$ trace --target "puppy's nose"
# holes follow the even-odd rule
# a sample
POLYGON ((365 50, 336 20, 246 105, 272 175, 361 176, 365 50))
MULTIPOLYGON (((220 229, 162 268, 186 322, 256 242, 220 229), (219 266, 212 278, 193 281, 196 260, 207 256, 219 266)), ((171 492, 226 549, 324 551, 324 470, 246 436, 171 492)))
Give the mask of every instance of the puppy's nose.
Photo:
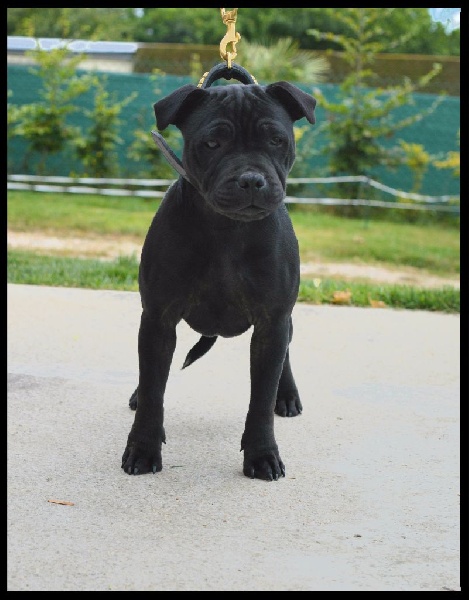
POLYGON ((255 191, 260 189, 266 185, 266 181, 263 175, 259 173, 255 172, 244 172, 238 179, 238 184, 240 188, 247 190, 255 191))

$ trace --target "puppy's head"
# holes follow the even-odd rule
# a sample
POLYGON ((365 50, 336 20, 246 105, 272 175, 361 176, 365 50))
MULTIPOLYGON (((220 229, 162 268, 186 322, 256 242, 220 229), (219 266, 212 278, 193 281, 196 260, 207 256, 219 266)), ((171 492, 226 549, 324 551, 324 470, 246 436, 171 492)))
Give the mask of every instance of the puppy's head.
POLYGON ((180 129, 184 137, 183 165, 191 181, 213 210, 233 219, 244 221, 249 221, 263 218, 278 208, 285 198, 287 176, 293 165, 295 157, 293 122, 305 117, 311 124, 315 123, 314 111, 317 100, 290 83, 282 81, 265 86, 254 84, 232 84, 201 89, 191 84, 183 86, 154 105, 157 127, 162 130, 172 123, 180 129))

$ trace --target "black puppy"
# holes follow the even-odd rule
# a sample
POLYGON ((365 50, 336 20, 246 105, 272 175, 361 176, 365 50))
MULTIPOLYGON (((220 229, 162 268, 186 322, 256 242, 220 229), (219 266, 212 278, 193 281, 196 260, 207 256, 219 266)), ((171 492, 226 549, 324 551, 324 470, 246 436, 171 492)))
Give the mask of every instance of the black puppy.
POLYGON ((315 99, 292 84, 283 81, 264 86, 253 84, 230 84, 201 89, 191 84, 185 85, 154 105, 157 127, 162 130, 172 123, 182 131, 184 142, 182 162, 188 179, 181 177, 170 187, 150 226, 142 251, 139 278, 142 312, 138 339, 139 383, 128 404, 137 411, 122 459, 122 468, 131 475, 162 470, 161 446, 165 439, 163 420, 164 393, 176 342, 176 326, 182 319, 203 336, 186 357, 184 368, 200 357, 214 344, 217 336, 230 337, 240 335, 253 326, 250 355, 251 396, 240 448, 244 451, 243 473, 248 477, 275 480, 286 473, 274 436, 274 412, 282 416, 295 416, 301 413, 302 407, 291 369, 288 350, 292 335, 292 312, 299 289, 299 247, 285 204, 286 180, 295 160, 294 122, 304 117, 314 125, 315 99))

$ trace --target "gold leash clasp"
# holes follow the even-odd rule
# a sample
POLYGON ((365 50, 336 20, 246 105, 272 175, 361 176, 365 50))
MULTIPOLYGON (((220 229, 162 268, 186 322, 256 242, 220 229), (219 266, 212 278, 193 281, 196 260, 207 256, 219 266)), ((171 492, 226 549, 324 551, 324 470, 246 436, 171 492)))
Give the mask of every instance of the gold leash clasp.
POLYGON ((230 11, 226 11, 225 8, 220 8, 221 15, 223 22, 227 27, 227 31, 220 43, 220 57, 227 62, 228 68, 231 68, 231 61, 237 56, 236 45, 241 38, 241 34, 235 31, 235 25, 237 17, 237 13, 238 9, 236 8, 230 11), (227 51, 227 46, 231 43, 232 45, 232 51, 227 51))

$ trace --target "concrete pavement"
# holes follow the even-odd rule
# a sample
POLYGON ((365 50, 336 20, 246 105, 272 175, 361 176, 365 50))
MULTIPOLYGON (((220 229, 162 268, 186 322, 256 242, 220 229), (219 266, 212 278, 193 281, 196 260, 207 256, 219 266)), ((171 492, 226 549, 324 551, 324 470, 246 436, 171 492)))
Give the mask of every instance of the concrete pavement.
POLYGON ((127 476, 119 466, 134 414, 127 402, 137 383, 137 336, 141 304, 136 293, 8 285, 7 591, 429 591, 460 590, 459 466, 460 320, 458 315, 384 309, 296 305, 290 357, 305 411, 299 418, 275 418, 276 438, 287 475, 275 483, 248 479, 242 475, 242 454, 239 450, 249 395, 249 332, 234 339, 219 339, 208 355, 181 372, 186 353, 199 336, 183 323, 178 327, 178 343, 167 389, 165 406, 167 443, 163 448, 163 471, 155 475, 127 476))

